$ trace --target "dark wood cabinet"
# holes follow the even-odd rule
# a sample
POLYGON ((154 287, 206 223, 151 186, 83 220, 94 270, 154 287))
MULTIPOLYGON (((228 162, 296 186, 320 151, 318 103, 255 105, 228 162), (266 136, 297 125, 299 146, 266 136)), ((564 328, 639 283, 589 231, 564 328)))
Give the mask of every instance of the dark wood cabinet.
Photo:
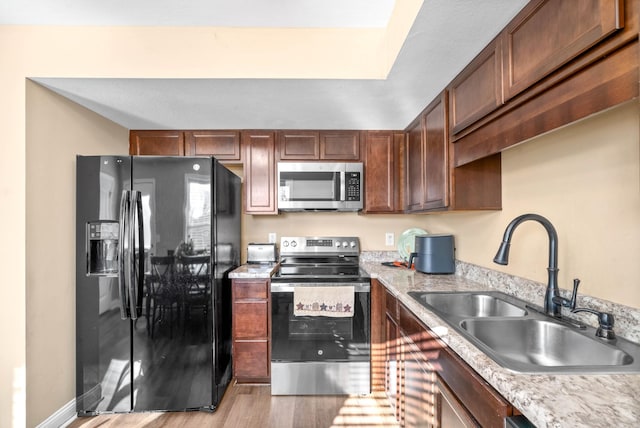
POLYGON ((450 210, 492 210, 501 208, 501 159, 500 154, 482 159, 462 167, 456 167, 451 156, 452 144, 449 140, 447 97, 447 91, 443 91, 421 114, 406 131, 406 212, 420 212, 450 210))
POLYGON ((134 155, 183 156, 214 156, 223 163, 240 163, 242 160, 241 156, 239 131, 205 130, 194 131, 172 130, 131 130, 130 135, 130 143, 129 154, 134 155))
POLYGON ((198 131, 185 131, 185 153, 189 156, 213 156, 223 163, 240 163, 242 160, 242 152, 240 146, 240 132, 232 130, 202 130, 198 131))
POLYGON ((320 160, 335 160, 356 161, 360 160, 360 131, 321 131, 319 136, 320 138, 320 160))
POLYGON ((365 134, 364 151, 365 197, 364 212, 368 214, 383 213, 395 213, 404 211, 404 149, 404 134, 400 131, 367 131, 365 134))
POLYGON ((185 155, 184 135, 183 131, 163 130, 144 130, 140 131, 130 131, 129 138, 129 154, 134 155, 149 155, 172 156, 181 156, 185 155))
MULTIPOLYGON (((499 152, 509 147, 614 106, 640 97, 640 85, 638 81, 640 53, 638 34, 640 30, 640 2, 636 0, 581 0, 577 3, 559 0, 533 0, 496 36, 495 43, 501 47, 502 67, 500 88, 505 101, 495 109, 484 109, 466 122, 461 119, 469 115, 460 115, 458 104, 462 101, 458 93, 450 108, 457 116, 452 119, 450 140, 454 143, 451 149, 455 167, 459 167, 499 152)), ((462 77, 473 72, 470 64, 453 82, 465 81, 462 77)), ((464 106, 462 113, 473 110, 464 106)), ((472 64, 482 62, 478 57, 472 64)))
POLYGON ((425 198, 424 191, 425 186, 424 182, 425 178, 424 169, 424 149, 423 138, 424 129, 423 116, 422 114, 409 125, 406 131, 406 180, 405 203, 405 208, 407 212, 415 212, 424 210, 424 202, 425 198))
POLYGON ((447 104, 447 94, 444 92, 428 106, 407 131, 407 188, 408 202, 406 208, 408 212, 418 212, 432 210, 441 210, 449 207, 449 188, 448 137, 446 108, 447 104))
POLYGON ((277 131, 278 147, 278 159, 286 161, 316 161, 333 160, 356 161, 360 160, 360 131, 323 131, 301 130, 277 131))
POLYGON ((244 213, 249 214, 277 214, 276 195, 275 140, 275 132, 265 131, 241 131, 241 140, 244 153, 244 213))
POLYGON ((288 130, 286 131, 278 131, 277 135, 278 141, 278 160, 318 160, 320 156, 320 140, 318 131, 304 131, 288 130))
POLYGON ((474 122, 497 108, 503 102, 502 89, 502 59, 501 50, 502 46, 500 38, 496 38, 449 84, 449 91, 451 95, 450 114, 452 133, 457 133, 474 122))
POLYGON ((395 411, 396 418, 404 427, 503 427, 505 418, 518 413, 512 406, 419 320, 377 280, 372 280, 372 308, 384 308, 382 312, 372 314, 372 332, 373 348, 384 350, 384 371, 373 371, 373 385, 383 386, 395 411))
POLYGON ((503 88, 506 101, 526 89, 558 68, 587 50, 624 26, 623 14, 623 0, 581 0, 578 7, 575 3, 559 0, 537 0, 529 3, 517 17, 508 24, 501 36, 503 43, 502 63, 503 67, 503 88))
POLYGON ((233 279, 232 284, 232 326, 233 372, 234 376, 238 382, 270 382, 270 318, 269 279, 233 279))
POLYGON ((424 163, 425 167, 424 194, 423 209, 442 209, 449 206, 448 193, 449 177, 448 151, 447 106, 447 92, 443 93, 427 107, 423 115, 424 139, 424 163))

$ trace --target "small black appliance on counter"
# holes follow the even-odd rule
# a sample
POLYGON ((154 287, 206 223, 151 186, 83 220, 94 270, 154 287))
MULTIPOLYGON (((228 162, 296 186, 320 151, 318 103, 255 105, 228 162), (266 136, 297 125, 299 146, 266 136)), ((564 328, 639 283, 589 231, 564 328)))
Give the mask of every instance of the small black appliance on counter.
POLYGON ((419 235, 415 236, 415 252, 411 253, 408 265, 411 266, 413 262, 416 271, 429 274, 453 274, 455 271, 455 254, 454 237, 450 234, 430 234, 428 235, 419 235))

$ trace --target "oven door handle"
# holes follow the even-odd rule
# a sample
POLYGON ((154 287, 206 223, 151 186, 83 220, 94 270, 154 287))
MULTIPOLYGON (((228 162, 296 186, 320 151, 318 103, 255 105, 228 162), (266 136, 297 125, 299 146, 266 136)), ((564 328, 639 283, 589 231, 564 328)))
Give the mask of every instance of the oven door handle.
POLYGON ((315 283, 311 282, 297 283, 291 283, 271 282, 271 293, 278 293, 293 292, 295 288, 300 287, 312 287, 335 286, 353 286, 355 292, 370 292, 370 282, 357 282, 353 283, 349 282, 331 283, 315 283))

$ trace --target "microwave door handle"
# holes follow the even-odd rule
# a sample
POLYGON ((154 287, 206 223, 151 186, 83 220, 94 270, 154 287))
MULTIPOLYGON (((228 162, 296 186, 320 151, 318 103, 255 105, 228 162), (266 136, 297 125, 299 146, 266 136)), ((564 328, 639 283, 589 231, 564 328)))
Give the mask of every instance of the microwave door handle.
POLYGON ((340 201, 345 201, 346 196, 345 194, 346 188, 345 190, 346 184, 346 173, 343 169, 343 171, 340 171, 340 201))
POLYGON ((128 210, 129 199, 128 190, 123 190, 121 198, 119 220, 119 232, 118 255, 118 280, 120 303, 121 318, 124 320, 128 318, 127 313, 127 277, 125 272, 126 260, 125 242, 127 233, 128 210))

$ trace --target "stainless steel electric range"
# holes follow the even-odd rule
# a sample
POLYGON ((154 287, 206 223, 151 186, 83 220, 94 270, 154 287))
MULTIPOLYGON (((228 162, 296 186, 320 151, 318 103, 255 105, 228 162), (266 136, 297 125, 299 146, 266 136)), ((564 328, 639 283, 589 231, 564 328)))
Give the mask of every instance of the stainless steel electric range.
POLYGON ((370 392, 370 280, 359 268, 360 243, 358 237, 282 237, 280 244, 280 270, 271 280, 272 316, 271 389, 272 395, 323 395, 366 394, 370 392))

